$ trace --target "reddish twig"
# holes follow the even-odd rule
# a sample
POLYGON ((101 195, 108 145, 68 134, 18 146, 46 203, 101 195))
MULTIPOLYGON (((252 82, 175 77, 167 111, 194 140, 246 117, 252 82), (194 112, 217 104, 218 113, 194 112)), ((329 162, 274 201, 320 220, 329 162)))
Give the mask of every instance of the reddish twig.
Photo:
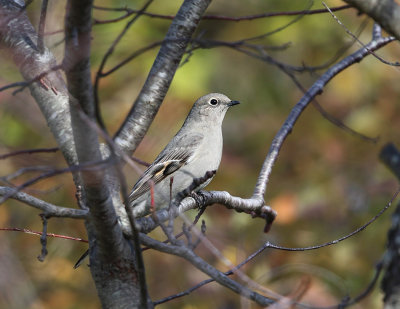
MULTIPOLYGON (((28 234, 40 236, 44 233, 43 232, 35 231, 29 230, 31 229, 19 228, 0 228, 0 231, 7 231, 22 232, 28 234)), ((85 240, 80 238, 63 235, 56 234, 52 233, 46 233, 47 237, 51 237, 64 239, 77 241, 81 242, 88 243, 88 240, 85 240)))

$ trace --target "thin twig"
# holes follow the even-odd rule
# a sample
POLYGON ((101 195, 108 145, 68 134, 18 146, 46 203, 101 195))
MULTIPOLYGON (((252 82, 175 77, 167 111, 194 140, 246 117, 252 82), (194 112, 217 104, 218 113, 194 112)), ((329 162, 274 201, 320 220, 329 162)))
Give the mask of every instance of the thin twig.
POLYGON ((342 308, 349 307, 360 302, 360 301, 371 293, 375 285, 376 284, 383 269, 383 263, 381 262, 379 263, 378 263, 375 269, 375 273, 373 277, 364 290, 358 295, 353 298, 348 298, 343 300, 341 304, 337 307, 335 308, 342 308))
POLYGON ((19 87, 25 87, 27 84, 27 82, 23 81, 22 82, 18 82, 12 83, 2 87, 0 87, 0 92, 4 91, 8 89, 19 87))
MULTIPOLYGON (((352 135, 362 139, 365 141, 373 143, 377 143, 380 137, 370 137, 355 130, 351 128, 345 124, 339 119, 333 116, 326 111, 316 98, 313 98, 312 103, 315 109, 326 119, 334 125, 338 127, 348 133, 352 135)), ((294 83, 305 95, 307 91, 300 82, 292 72, 290 72, 284 68, 280 68, 294 83)))
POLYGON ((163 41, 158 41, 150 44, 134 52, 128 57, 107 71, 103 72, 99 70, 97 74, 99 79, 100 78, 105 77, 113 73, 117 70, 122 67, 126 64, 131 61, 135 58, 148 51, 149 51, 154 48, 163 44, 166 40, 161 40, 163 41))
POLYGON ((264 194, 265 194, 272 168, 277 158, 284 141, 290 133, 301 114, 311 101, 319 94, 321 94, 324 87, 330 80, 345 69, 354 64, 359 62, 372 52, 382 47, 395 40, 395 37, 380 37, 379 39, 373 40, 365 46, 366 48, 363 47, 345 58, 333 66, 322 75, 311 87, 307 92, 294 107, 281 128, 275 136, 260 172, 253 194, 253 198, 263 198, 264 194))
MULTIPOLYGON (((236 22, 241 21, 246 21, 264 18, 284 16, 309 15, 328 13, 328 10, 324 9, 316 9, 314 10, 307 10, 289 11, 273 12, 242 16, 237 17, 217 15, 205 15, 201 18, 204 20, 209 20, 232 21, 236 22)), ((140 11, 128 8, 110 8, 98 6, 93 7, 98 10, 124 12, 126 14, 118 18, 104 21, 98 21, 97 19, 95 23, 103 24, 109 22, 115 22, 127 17, 131 15, 139 12, 140 11)), ((168 19, 172 19, 176 17, 173 15, 165 15, 146 12, 143 12, 142 15, 153 18, 168 19)), ((343 5, 338 7, 330 8, 333 12, 352 8, 352 5, 343 5)))
POLYGON ((115 48, 135 21, 138 19, 153 1, 154 0, 148 0, 132 19, 126 24, 124 28, 119 35, 118 35, 104 55, 101 62, 96 74, 93 88, 94 96, 94 101, 96 113, 96 117, 98 122, 103 129, 105 128, 100 112, 99 103, 100 105, 99 92, 99 87, 100 77, 103 71, 105 66, 108 59, 113 53, 115 48))
MULTIPOLYGON (((400 186, 399 188, 392 197, 382 210, 365 224, 360 227, 354 231, 338 239, 314 246, 297 248, 292 248, 275 245, 268 241, 263 244, 257 251, 247 257, 247 258, 237 265, 224 273, 225 275, 229 276, 235 273, 235 271, 239 269, 252 260, 267 249, 271 248, 286 251, 305 251, 314 250, 333 245, 345 240, 351 237, 360 232, 366 228, 380 217, 385 211, 389 209, 400 192, 400 186)), ((207 284, 215 281, 215 279, 209 279, 205 280, 186 290, 181 292, 161 299, 157 301, 154 301, 154 305, 158 305, 172 300, 178 298, 185 296, 191 293, 201 287, 207 284)), ((348 306, 355 303, 367 295, 379 276, 381 269, 377 265, 377 271, 372 282, 368 286, 365 291, 351 301, 344 303, 348 306)), ((332 307, 336 308, 337 306, 332 307)))
POLYGON ((51 148, 46 148, 28 149, 15 151, 8 153, 0 155, 0 160, 5 159, 10 157, 19 155, 24 154, 44 153, 51 153, 56 152, 60 149, 58 147, 55 147, 51 148))
MULTIPOLYGON (((7 231, 22 232, 28 234, 41 236, 43 233, 44 232, 35 231, 29 230, 31 229, 21 228, 0 228, 0 231, 7 231)), ((51 233, 46 233, 47 237, 59 238, 61 239, 72 240, 81 242, 88 243, 88 240, 83 239, 75 237, 68 236, 51 233)))
POLYGON ((44 201, 28 194, 23 192, 16 192, 16 189, 14 188, 0 186, 0 196, 8 196, 8 197, 19 201, 32 207, 39 209, 49 216, 54 217, 74 218, 79 219, 85 219, 88 214, 88 210, 70 208, 58 206, 44 201))
POLYGON ((111 162, 108 158, 107 160, 103 160, 95 162, 87 162, 82 164, 61 169, 57 169, 51 170, 31 179, 20 185, 14 188, 13 188, 12 192, 8 193, 4 195, 0 199, 0 204, 4 203, 8 199, 12 197, 13 195, 27 187, 32 185, 36 183, 41 180, 46 179, 53 176, 76 171, 88 170, 92 170, 102 168, 111 162))
POLYGON ((140 239, 143 244, 149 247, 151 247, 159 251, 181 257, 185 259, 202 272, 213 278, 222 285, 230 289, 234 292, 254 301, 258 304, 264 306, 271 305, 274 301, 250 289, 246 286, 239 283, 231 279, 198 256, 188 247, 180 245, 179 246, 166 244, 153 239, 146 235, 140 233, 140 239))
MULTIPOLYGON (((322 3, 332 16, 334 19, 346 32, 348 34, 354 39, 363 47, 367 49, 369 48, 351 32, 339 19, 332 11, 323 1, 322 3)), ((388 62, 378 55, 371 50, 368 51, 377 59, 383 63, 387 65, 394 66, 400 66, 400 62, 388 62)), ((376 34, 381 32, 380 31, 380 26, 376 24, 375 25, 374 27, 379 27, 379 30, 375 29, 374 30, 374 39, 377 39, 376 34)))

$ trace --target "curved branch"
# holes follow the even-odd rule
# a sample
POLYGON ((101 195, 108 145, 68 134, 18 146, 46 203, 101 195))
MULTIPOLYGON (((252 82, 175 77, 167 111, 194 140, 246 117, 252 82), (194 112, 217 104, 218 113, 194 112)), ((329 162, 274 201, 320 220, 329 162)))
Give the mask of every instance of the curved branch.
POLYGON ((69 208, 57 206, 53 204, 49 203, 23 192, 15 192, 14 188, 0 186, 0 195, 2 196, 7 195, 11 198, 19 201, 28 205, 29 206, 42 210, 46 216, 51 217, 61 217, 81 219, 85 219, 88 214, 87 210, 69 208))
POLYGON ((262 167, 254 190, 252 198, 258 199, 262 199, 265 193, 271 172, 280 150, 285 140, 290 133, 301 114, 308 105, 317 95, 322 93, 324 87, 332 78, 345 69, 354 64, 359 62, 372 52, 382 47, 395 40, 395 37, 380 37, 374 37, 371 42, 345 58, 338 63, 334 65, 323 74, 311 87, 294 107, 285 122, 272 141, 270 148, 262 167))

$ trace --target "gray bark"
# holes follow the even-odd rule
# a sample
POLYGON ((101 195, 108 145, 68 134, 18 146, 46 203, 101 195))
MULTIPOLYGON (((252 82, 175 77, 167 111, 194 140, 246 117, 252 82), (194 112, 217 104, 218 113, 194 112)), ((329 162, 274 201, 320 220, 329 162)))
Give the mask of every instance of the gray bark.
POLYGON ((164 41, 143 87, 125 121, 115 136, 115 141, 122 149, 131 153, 135 150, 143 138, 151 124, 165 96, 186 49, 187 45, 198 25, 204 12, 212 0, 185 0, 173 21, 167 33, 164 41))
POLYGON ((398 1, 390 0, 343 0, 346 2, 372 18, 379 24, 381 25, 383 29, 397 38, 397 40, 400 40, 400 5, 398 1))

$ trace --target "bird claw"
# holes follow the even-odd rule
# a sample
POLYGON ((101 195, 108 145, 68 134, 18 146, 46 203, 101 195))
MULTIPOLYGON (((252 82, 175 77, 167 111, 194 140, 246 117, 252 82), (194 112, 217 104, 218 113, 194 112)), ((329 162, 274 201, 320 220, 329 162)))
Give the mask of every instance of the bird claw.
POLYGON ((195 192, 193 191, 188 195, 194 199, 199 210, 203 208, 204 206, 204 197, 199 190, 199 192, 195 192))

